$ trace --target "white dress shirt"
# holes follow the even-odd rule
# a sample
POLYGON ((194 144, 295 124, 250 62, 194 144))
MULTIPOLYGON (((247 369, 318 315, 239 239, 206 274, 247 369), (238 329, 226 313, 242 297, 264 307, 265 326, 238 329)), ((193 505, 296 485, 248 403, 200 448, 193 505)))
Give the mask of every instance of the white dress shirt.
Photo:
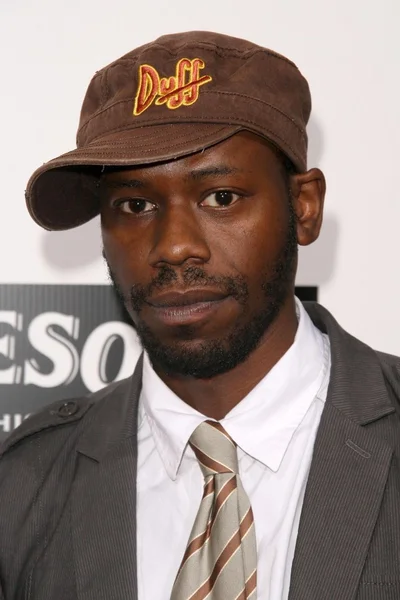
MULTIPOLYGON (((258 563, 257 600, 287 600, 299 521, 315 438, 326 397, 330 371, 330 340, 314 326, 301 303, 296 301, 299 323, 294 343, 274 367, 245 398, 220 421, 238 445, 239 472, 253 509, 257 541, 258 563)), ((137 497, 137 555, 139 600, 168 600, 201 501, 204 479, 188 441, 195 428, 207 418, 177 397, 159 378, 145 354, 143 370, 143 384, 139 409, 137 497)))

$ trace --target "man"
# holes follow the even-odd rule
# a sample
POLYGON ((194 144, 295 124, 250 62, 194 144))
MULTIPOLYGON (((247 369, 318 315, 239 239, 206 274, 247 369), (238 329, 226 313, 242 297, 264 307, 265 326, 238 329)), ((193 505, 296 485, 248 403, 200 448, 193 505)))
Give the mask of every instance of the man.
POLYGON ((342 330, 328 311, 316 304, 303 305, 293 296, 298 244, 309 245, 319 236, 326 183, 320 169, 306 170, 306 127, 311 105, 308 85, 293 63, 269 50, 241 40, 203 31, 165 36, 124 56, 95 75, 83 103, 77 149, 38 168, 27 186, 27 202, 31 215, 42 226, 53 231, 78 226, 100 213, 105 257, 115 286, 133 320, 145 350, 130 380, 116 383, 90 396, 54 404, 26 421, 4 444, 0 464, 0 580, 3 600, 190 600, 283 600, 392 600, 400 598, 400 359, 376 352, 342 330))

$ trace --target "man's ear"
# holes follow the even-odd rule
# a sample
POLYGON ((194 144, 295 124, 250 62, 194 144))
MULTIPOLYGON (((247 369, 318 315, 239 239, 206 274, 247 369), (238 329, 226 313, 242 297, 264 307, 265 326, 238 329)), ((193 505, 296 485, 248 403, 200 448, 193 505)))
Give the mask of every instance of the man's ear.
POLYGON ((321 170, 317 168, 313 168, 305 173, 297 174, 292 176, 290 185, 291 189, 293 206, 297 217, 297 236, 298 244, 305 246, 311 244, 318 238, 322 224, 324 200, 326 189, 326 183, 324 175, 321 170))

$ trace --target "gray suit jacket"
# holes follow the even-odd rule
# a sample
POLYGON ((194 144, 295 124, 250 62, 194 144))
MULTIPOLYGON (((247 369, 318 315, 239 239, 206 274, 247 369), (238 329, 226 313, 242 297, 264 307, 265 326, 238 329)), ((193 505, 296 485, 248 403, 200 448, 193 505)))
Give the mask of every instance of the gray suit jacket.
MULTIPOLYGON (((140 360, 133 378, 113 385, 93 395, 55 404, 27 420, 4 444, 0 464, 0 579, 2 600, 137 600, 136 555, 136 514, 137 410, 141 384, 141 364, 140 360)), ((301 518, 292 572, 289 600, 400 600, 400 359, 374 351, 342 330, 330 314, 318 304, 305 304, 317 327, 330 335, 332 353, 332 370, 328 396, 317 435, 301 518)))

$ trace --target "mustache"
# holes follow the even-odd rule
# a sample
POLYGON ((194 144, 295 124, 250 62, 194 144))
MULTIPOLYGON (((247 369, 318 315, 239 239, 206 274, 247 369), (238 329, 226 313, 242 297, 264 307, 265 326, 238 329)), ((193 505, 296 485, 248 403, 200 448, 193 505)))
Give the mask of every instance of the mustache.
POLYGON ((239 275, 234 277, 228 276, 216 276, 208 275, 201 267, 193 266, 189 266, 178 272, 173 268, 167 265, 163 265, 160 269, 156 276, 146 285, 142 285, 136 284, 131 287, 129 300, 132 307, 136 312, 140 311, 145 303, 157 292, 168 289, 178 282, 179 287, 188 291, 192 288, 197 288, 200 286, 203 288, 211 287, 225 294, 234 297, 239 303, 245 303, 249 293, 247 283, 244 277, 239 275))

